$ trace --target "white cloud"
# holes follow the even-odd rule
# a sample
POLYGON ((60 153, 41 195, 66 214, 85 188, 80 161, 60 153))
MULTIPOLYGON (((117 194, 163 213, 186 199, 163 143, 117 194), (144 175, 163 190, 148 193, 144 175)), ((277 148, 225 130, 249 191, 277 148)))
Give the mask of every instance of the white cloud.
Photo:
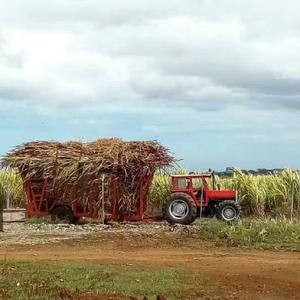
POLYGON ((96 1, 70 0, 40 1, 34 0, 22 1, 0 1, 0 101, 24 101, 39 111, 58 109, 89 109, 103 111, 138 111, 182 103, 200 110, 220 110, 228 107, 250 105, 266 109, 274 107, 300 108, 300 7, 297 1, 167 1, 96 1))

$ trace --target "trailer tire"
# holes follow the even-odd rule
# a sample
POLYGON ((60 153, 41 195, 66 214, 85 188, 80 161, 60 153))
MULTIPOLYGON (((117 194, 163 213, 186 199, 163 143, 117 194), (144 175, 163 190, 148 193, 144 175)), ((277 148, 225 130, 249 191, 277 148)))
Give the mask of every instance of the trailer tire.
POLYGON ((75 220, 71 209, 67 206, 63 205, 58 205, 60 206, 57 206, 53 209, 51 215, 51 219, 54 221, 58 221, 56 220, 63 221, 69 223, 69 224, 74 223, 75 220))
POLYGON ((190 224, 196 219, 197 213, 197 207, 192 198, 188 194, 179 192, 177 193, 172 193, 169 199, 164 203, 163 208, 163 215, 164 219, 168 221, 171 224, 177 223, 182 224, 186 224, 184 225, 190 224))
POLYGON ((216 217, 221 220, 227 222, 231 222, 239 218, 241 210, 241 207, 239 203, 234 200, 223 200, 225 201, 221 201, 217 207, 216 213, 216 217))

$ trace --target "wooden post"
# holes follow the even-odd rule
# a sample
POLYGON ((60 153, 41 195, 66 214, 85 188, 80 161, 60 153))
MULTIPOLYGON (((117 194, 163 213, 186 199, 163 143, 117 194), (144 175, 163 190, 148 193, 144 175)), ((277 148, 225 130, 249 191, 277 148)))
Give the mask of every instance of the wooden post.
POLYGON ((105 222, 105 209, 104 204, 105 200, 104 196, 105 192, 105 174, 103 174, 102 177, 102 200, 101 204, 102 208, 101 214, 102 224, 106 223, 105 222))
POLYGON ((5 192, 6 196, 6 209, 10 209, 11 207, 11 203, 10 199, 11 199, 9 190, 6 190, 6 194, 5 192))
POLYGON ((3 232, 4 231, 3 224, 3 199, 0 199, 0 232, 3 232))

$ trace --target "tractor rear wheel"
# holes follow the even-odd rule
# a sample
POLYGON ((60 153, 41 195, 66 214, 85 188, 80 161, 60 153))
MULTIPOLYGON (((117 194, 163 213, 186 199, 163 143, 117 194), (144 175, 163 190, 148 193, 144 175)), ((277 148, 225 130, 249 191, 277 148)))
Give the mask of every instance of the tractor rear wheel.
POLYGON ((172 224, 176 223, 185 224, 191 224, 195 219, 197 215, 197 209, 196 205, 193 200, 192 197, 185 193, 172 193, 170 197, 163 206, 163 216, 165 220, 172 224))
POLYGON ((217 218, 226 222, 230 222, 235 220, 238 219, 241 211, 241 207, 240 207, 239 203, 233 200, 225 200, 221 202, 220 202, 217 208, 216 215, 217 218))
POLYGON ((61 206, 56 206, 52 211, 51 215, 51 219, 54 221, 62 221, 68 223, 74 223, 74 217, 72 211, 68 206, 60 205, 61 206))

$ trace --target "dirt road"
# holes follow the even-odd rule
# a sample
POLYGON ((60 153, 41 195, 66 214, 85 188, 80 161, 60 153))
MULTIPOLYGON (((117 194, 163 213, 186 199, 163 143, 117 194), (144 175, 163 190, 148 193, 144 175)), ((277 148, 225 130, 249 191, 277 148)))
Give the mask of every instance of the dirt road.
POLYGON ((53 244, 17 245, 7 245, 0 247, 0 258, 19 260, 87 260, 103 264, 109 264, 149 266, 178 267, 188 274, 195 283, 194 288, 186 296, 190 299, 207 296, 212 299, 300 299, 300 254, 296 252, 282 252, 241 250, 234 248, 219 248, 213 247, 197 238, 195 234, 184 235, 180 232, 161 232, 158 236, 148 233, 98 232, 90 235, 81 236, 77 238, 62 240, 53 244))

